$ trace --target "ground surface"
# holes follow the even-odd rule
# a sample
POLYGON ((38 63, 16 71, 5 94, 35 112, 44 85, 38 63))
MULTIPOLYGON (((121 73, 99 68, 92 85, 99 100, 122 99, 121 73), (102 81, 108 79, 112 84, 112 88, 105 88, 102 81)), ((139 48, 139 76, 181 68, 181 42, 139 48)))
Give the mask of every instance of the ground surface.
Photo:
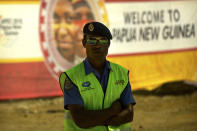
MULTIPOLYGON (((135 99, 137 103, 134 109, 135 109, 134 120, 132 124, 133 131, 197 131, 197 92, 193 92, 192 94, 178 95, 179 96, 169 95, 159 96, 151 94, 147 95, 134 94, 135 99)), ((57 98, 37 99, 24 100, 10 101, 6 101, 0 102, 0 131, 63 131, 64 110, 63 109, 63 97, 55 97, 57 98)))

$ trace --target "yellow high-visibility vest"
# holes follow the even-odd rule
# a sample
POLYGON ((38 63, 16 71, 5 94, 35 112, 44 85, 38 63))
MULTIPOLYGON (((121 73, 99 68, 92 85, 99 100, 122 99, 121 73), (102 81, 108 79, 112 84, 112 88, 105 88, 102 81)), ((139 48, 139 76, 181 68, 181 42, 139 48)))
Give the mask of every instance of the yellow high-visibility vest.
MULTIPOLYGON (((87 75, 85 73, 84 63, 82 62, 76 66, 71 68, 65 72, 63 72, 60 76, 60 85, 63 92, 64 92, 64 84, 66 76, 67 73, 67 75, 73 83, 77 86, 84 103, 84 108, 87 110, 100 110, 104 109, 109 108, 114 101, 120 98, 120 97, 126 86, 128 82, 128 70, 119 65, 115 64, 111 62, 110 63, 111 70, 109 74, 108 82, 105 94, 104 93, 100 84, 96 77, 93 73, 91 73, 87 75)), ((131 129, 130 125, 132 124, 128 123, 118 126, 96 126, 91 128, 85 129, 78 127, 72 119, 71 115, 69 110, 66 110, 65 121, 65 131, 89 131, 87 130, 94 131, 130 131, 131 129)))

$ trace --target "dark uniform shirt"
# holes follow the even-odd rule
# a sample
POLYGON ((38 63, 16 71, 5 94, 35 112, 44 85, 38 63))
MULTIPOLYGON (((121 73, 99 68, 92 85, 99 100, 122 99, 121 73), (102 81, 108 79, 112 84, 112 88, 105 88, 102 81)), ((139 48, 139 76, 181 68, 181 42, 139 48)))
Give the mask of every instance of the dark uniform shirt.
MULTIPOLYGON (((107 86, 108 79, 109 77, 109 73, 111 69, 110 65, 108 61, 105 62, 104 70, 101 77, 100 75, 91 65, 88 61, 87 57, 83 62, 84 63, 85 71, 86 75, 87 75, 93 72, 93 73, 96 77, 100 83, 102 87, 104 93, 105 93, 107 86)), ((76 86, 72 86, 74 87, 68 90, 65 89, 64 96, 64 106, 66 110, 67 108, 67 106, 71 104, 78 104, 83 106, 84 104, 82 98, 78 89, 76 86)), ((131 90, 131 86, 129 81, 126 87, 122 93, 120 97, 120 101, 123 107, 126 105, 131 103, 131 104, 135 105, 136 103, 134 99, 131 90)))

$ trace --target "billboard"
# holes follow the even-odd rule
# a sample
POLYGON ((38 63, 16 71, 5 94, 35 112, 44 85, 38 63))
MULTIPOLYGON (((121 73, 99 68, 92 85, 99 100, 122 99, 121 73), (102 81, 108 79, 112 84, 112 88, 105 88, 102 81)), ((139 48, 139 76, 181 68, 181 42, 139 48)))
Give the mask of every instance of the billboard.
POLYGON ((107 25, 111 31, 113 38, 111 42, 107 59, 114 62, 122 65, 130 70, 130 81, 132 86, 132 90, 143 89, 150 90, 154 89, 159 85, 166 82, 181 80, 197 81, 197 38, 196 34, 197 28, 197 6, 196 8, 197 1, 187 0, 176 1, 134 0, 77 0, 59 0, 21 1, 0 1, 0 71, 0 99, 15 99, 54 96, 62 95, 58 82, 58 78, 60 73, 81 62, 85 57, 85 49, 82 47, 81 40, 83 36, 82 31, 83 26, 86 22, 93 21, 99 21, 107 25))

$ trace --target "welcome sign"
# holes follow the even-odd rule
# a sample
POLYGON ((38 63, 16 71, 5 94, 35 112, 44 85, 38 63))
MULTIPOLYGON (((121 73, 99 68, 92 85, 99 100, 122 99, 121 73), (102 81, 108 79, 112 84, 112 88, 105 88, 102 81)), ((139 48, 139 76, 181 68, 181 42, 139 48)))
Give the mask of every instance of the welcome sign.
POLYGON ((110 27, 113 35, 113 43, 110 50, 110 55, 115 55, 119 54, 121 55, 128 54, 145 53, 160 52, 181 50, 192 49, 196 49, 197 45, 196 41, 197 41, 196 33, 197 29, 196 25, 197 23, 197 14, 195 13, 197 10, 196 6, 196 1, 160 1, 138 2, 126 2, 111 3, 106 5, 108 12, 114 12, 108 14, 110 23, 110 27))
POLYGON ((197 30, 197 17, 196 13, 197 9, 196 5, 197 1, 187 0, 176 1, 132 0, 75 0, 38 0, 26 1, 15 0, 11 1, 0 1, 0 81, 1 85, 0 90, 0 99, 15 99, 41 97, 62 95, 58 81, 59 73, 68 69, 82 61, 85 57, 85 51, 81 43, 83 25, 87 22, 92 21, 100 21, 107 25, 110 29, 113 36, 109 51, 108 59, 113 62, 120 64, 130 70, 130 81, 132 86, 132 90, 144 89, 151 90, 166 82, 181 80, 197 81, 197 38, 196 34, 197 30))

